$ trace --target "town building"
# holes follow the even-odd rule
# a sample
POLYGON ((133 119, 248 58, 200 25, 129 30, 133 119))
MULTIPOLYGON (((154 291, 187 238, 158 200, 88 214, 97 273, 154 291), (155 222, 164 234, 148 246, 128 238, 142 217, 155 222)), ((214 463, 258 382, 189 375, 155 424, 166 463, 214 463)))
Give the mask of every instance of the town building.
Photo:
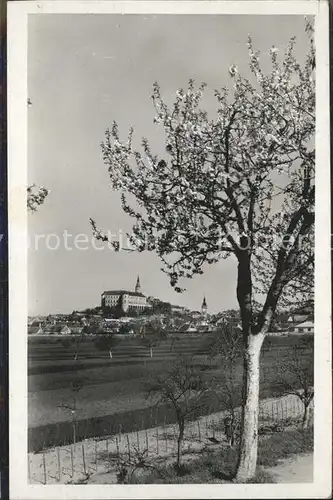
POLYGON ((287 321, 289 325, 295 325, 301 322, 302 322, 306 321, 309 317, 309 314, 305 314, 292 314, 288 317, 287 321))
POLYGON ((314 325, 313 321, 307 321, 303 322, 294 326, 292 331, 293 331, 294 334, 313 334, 314 332, 314 325))
POLYGON ((28 325, 28 335, 39 335, 44 333, 42 327, 40 326, 34 326, 28 325))
POLYGON ((139 312, 143 311, 148 308, 146 296, 142 292, 139 276, 137 278, 135 289, 134 291, 126 290, 114 290, 104 291, 101 296, 101 304, 102 308, 108 307, 111 308, 119 308, 123 313, 132 312, 139 312))
POLYGON ((88 335, 101 334, 105 332, 106 330, 99 325, 93 324, 89 325, 87 325, 82 328, 82 334, 88 335))
POLYGON ((28 326, 38 327, 42 327, 42 326, 45 321, 45 317, 38 316, 36 317, 28 317, 28 326))
POLYGON ((183 306, 175 305, 171 305, 171 313, 175 313, 184 314, 190 311, 189 310, 189 309, 183 306))
POLYGON ((70 328, 66 325, 62 324, 63 325, 58 324, 56 325, 45 325, 43 328, 43 334, 46 335, 67 335, 71 334, 71 332, 70 328))

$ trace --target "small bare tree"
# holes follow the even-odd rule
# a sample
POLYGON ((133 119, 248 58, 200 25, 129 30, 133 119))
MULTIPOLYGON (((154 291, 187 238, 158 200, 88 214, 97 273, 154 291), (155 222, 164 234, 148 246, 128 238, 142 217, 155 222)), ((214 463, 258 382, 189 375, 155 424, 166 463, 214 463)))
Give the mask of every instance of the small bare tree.
POLYGON ((170 349, 170 353, 173 352, 174 352, 174 348, 176 343, 180 340, 179 337, 180 336, 172 335, 171 338, 170 349))
POLYGON ((174 362, 166 374, 160 376, 148 385, 147 399, 153 401, 157 405, 166 403, 171 405, 175 411, 178 428, 176 469, 179 474, 181 470, 181 463, 182 447, 184 439, 185 427, 185 423, 195 411, 203 406, 202 396, 209 390, 203 371, 198 370, 192 358, 181 357, 174 362))
POLYGON ((222 361, 224 363, 228 362, 234 366, 237 361, 241 360, 244 349, 242 335, 239 329, 230 324, 226 323, 219 328, 209 344, 208 349, 209 356, 213 359, 219 357, 222 361))
POLYGON ((67 404, 63 404, 59 405, 59 407, 70 412, 71 416, 73 436, 73 443, 75 447, 76 441, 76 432, 77 416, 77 412, 79 409, 77 405, 79 393, 82 390, 83 386, 81 382, 77 381, 72 381, 70 385, 70 386, 72 393, 72 400, 71 404, 65 405, 67 404))
POLYGON ((85 335, 84 334, 82 329, 82 333, 79 335, 77 336, 76 334, 73 338, 74 346, 74 360, 77 361, 79 356, 80 347, 85 335))
POLYGON ((313 374, 313 342, 307 342, 294 345, 287 359, 281 363, 279 370, 280 383, 284 390, 284 394, 291 394, 297 396, 303 404, 302 429, 308 428, 310 417, 310 406, 314 397, 313 374), (305 352, 306 350, 311 352, 305 352))
MULTIPOLYGON (((82 390, 83 386, 82 381, 77 379, 74 374, 74 377, 70 383, 70 388, 72 395, 70 404, 63 404, 57 405, 61 408, 70 412, 71 416, 73 436, 73 443, 75 447, 76 441, 76 432, 77 416, 77 412, 79 409, 77 405, 80 391, 82 390)), ((75 348, 73 361, 74 360, 76 367, 76 374, 77 372, 77 364, 80 345, 83 338, 83 333, 79 337, 75 336, 73 339, 62 339, 62 343, 64 347, 68 347, 67 341, 73 340, 75 348)))
POLYGON ((118 339, 112 334, 108 334, 103 336, 96 339, 95 344, 96 348, 102 351, 103 351, 107 350, 109 354, 109 358, 112 359, 112 349, 117 345, 118 341, 118 339))
POLYGON ((136 473, 138 470, 145 471, 153 471, 162 476, 162 472, 154 465, 155 457, 149 457, 149 452, 148 448, 141 450, 134 445, 132 452, 130 456, 121 455, 116 458, 117 466, 117 484, 130 484, 132 483, 136 473))
POLYGON ((238 409, 241 403, 242 398, 241 389, 241 376, 239 372, 243 354, 243 345, 241 333, 232 325, 227 323, 222 325, 211 342, 209 348, 208 353, 210 360, 219 359, 222 367, 217 378, 214 377, 215 393, 217 397, 223 404, 227 411, 227 414, 224 419, 224 429, 228 442, 231 447, 235 444, 236 436, 240 429, 240 415, 238 409))
POLYGON ((145 346, 149 348, 150 358, 154 357, 153 356, 153 348, 158 346, 160 342, 166 338, 166 331, 162 327, 161 323, 158 321, 151 321, 144 326, 141 333, 142 341, 145 346))

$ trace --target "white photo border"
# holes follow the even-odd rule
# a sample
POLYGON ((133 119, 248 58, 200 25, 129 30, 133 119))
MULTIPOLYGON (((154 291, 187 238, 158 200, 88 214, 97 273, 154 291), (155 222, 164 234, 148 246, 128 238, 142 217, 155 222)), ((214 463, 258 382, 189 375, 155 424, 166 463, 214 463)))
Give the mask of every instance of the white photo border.
POLYGON ((329 42, 328 14, 328 1, 299 0, 253 1, 101 1, 16 1, 7 3, 8 21, 8 156, 9 276, 9 380, 10 496, 13 500, 34 499, 57 499, 206 498, 328 498, 331 492, 332 403, 331 398, 331 340, 330 191, 329 42), (259 15, 287 14, 315 16, 316 66, 316 197, 315 253, 316 257, 315 274, 315 419, 314 482, 304 484, 248 484, 130 485, 33 485, 28 483, 27 464, 27 262, 27 248, 21 242, 27 240, 27 205, 26 201, 27 169, 27 29, 29 14, 60 14, 102 13, 107 14, 224 14, 259 15))

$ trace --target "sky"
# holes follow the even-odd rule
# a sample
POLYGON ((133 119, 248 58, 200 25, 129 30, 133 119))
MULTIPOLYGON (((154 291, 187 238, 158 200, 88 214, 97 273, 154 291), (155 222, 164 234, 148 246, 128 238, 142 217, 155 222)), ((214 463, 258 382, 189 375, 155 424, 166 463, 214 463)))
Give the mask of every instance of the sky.
POLYGON ((297 36, 296 55, 303 56, 305 47, 304 20, 302 16, 163 15, 63 14, 28 15, 28 95, 32 102, 28 110, 28 182, 48 187, 50 194, 38 212, 29 215, 28 288, 28 313, 32 315, 66 312, 100 305, 101 292, 112 289, 133 289, 139 273, 143 294, 198 310, 205 294, 209 313, 236 307, 236 262, 233 257, 203 269, 205 274, 186 281, 186 292, 179 294, 174 292, 157 256, 153 253, 115 252, 108 248, 98 249, 93 247, 89 217, 95 219, 98 227, 118 235, 130 230, 132 221, 121 209, 119 195, 111 190, 107 169, 103 163, 100 146, 106 129, 116 119, 124 139, 130 126, 134 126, 136 142, 144 135, 157 155, 164 152, 163 135, 153 122, 154 109, 150 98, 154 81, 159 81, 162 95, 169 103, 178 88, 186 87, 189 77, 208 84, 205 103, 208 111, 213 111, 215 102, 211 96, 214 89, 231 84, 227 69, 234 63, 244 75, 248 75, 247 35, 251 34, 255 48, 261 51, 263 68, 268 65, 268 50, 272 45, 283 50, 291 36, 297 36), (75 245, 73 240, 83 234, 90 240, 75 245))

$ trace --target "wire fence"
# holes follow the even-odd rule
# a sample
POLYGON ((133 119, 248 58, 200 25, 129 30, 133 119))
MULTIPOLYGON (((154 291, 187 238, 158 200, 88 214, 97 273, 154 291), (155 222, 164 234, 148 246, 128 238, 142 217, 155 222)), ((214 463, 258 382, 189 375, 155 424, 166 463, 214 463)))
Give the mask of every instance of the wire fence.
MULTIPOLYGON (((164 424, 156 427, 152 423, 152 428, 123 433, 120 427, 118 433, 100 438, 89 439, 63 446, 28 454, 28 478, 30 482, 42 484, 84 482, 93 474, 108 474, 110 483, 116 482, 117 465, 122 462, 139 460, 156 464, 174 460, 177 450, 178 429, 176 424, 164 424)), ((228 415, 228 410, 208 415, 186 423, 185 433, 182 451, 183 455, 195 455, 207 447, 227 443, 225 432, 224 418, 228 415)), ((261 401, 259 409, 259 433, 263 434, 281 430, 290 425, 297 425, 301 423, 304 410, 303 404, 298 397, 290 395, 274 400, 270 399, 261 401)), ((310 407, 310 420, 313 420, 313 405, 310 407)), ((236 412, 238 419, 241 411, 237 407, 236 412)))

